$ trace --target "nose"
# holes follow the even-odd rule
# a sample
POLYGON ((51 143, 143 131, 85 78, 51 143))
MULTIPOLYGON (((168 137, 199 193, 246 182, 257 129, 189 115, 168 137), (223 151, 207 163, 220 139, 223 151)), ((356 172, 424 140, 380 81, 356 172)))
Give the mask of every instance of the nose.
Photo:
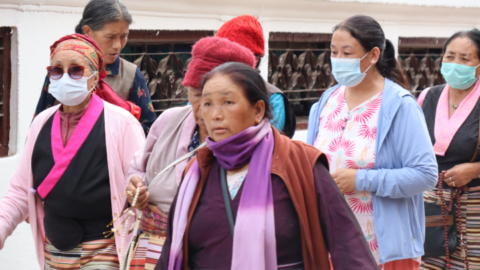
POLYGON ((213 120, 220 121, 222 121, 224 119, 223 108, 222 106, 214 106, 213 111, 213 115, 212 113, 213 119, 213 120))
POLYGON ((197 116, 197 118, 203 118, 202 113, 201 106, 197 106, 196 112, 195 112, 197 116))
POLYGON ((122 47, 120 38, 116 38, 113 43, 112 48, 114 48, 116 50, 120 50, 121 48, 122 47))

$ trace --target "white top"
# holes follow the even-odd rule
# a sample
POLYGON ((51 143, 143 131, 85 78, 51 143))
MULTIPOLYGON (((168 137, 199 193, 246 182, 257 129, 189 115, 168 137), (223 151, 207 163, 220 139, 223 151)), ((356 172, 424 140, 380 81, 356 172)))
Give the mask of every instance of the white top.
MULTIPOLYGON (((351 110, 349 109, 345 99, 345 87, 341 87, 330 97, 321 114, 320 119, 320 128, 314 146, 326 154, 330 167, 330 173, 333 173, 339 169, 373 169, 375 164, 377 125, 380 107, 382 99, 382 92, 376 95, 351 110)), ((373 211, 373 205, 371 191, 355 191, 345 194, 345 198, 356 217, 363 231, 372 253, 378 264, 380 259, 378 244, 376 236, 373 211)))
POLYGON ((241 171, 234 174, 228 175, 228 172, 226 178, 231 198, 233 200, 238 192, 244 181, 247 173, 248 173, 248 169, 241 171))

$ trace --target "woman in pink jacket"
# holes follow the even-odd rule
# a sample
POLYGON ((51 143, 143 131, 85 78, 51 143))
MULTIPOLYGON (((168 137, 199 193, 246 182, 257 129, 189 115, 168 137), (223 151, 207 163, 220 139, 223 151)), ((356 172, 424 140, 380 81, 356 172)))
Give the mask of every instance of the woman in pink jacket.
MULTIPOLYGON (((49 91, 61 104, 47 109, 35 118, 30 128, 24 152, 6 194, 0 203, 0 249, 19 223, 29 216, 36 247, 38 261, 42 269, 118 269, 122 245, 122 229, 113 234, 111 229, 119 227, 123 220, 116 220, 112 228, 111 221, 120 215, 126 205, 126 182, 125 177, 134 154, 138 150, 145 140, 142 128, 138 122, 128 111, 104 101, 95 94, 96 91, 113 91, 103 80, 105 75, 103 54, 93 40, 84 35, 76 34, 59 39, 51 48, 51 63, 47 69, 51 83, 49 91)), ((127 241, 131 238, 131 234, 125 237, 127 241)))
POLYGON ((245 47, 224 38, 214 37, 210 37, 199 40, 193 47, 192 59, 182 85, 188 88, 188 98, 191 106, 180 107, 167 110, 155 121, 150 130, 145 146, 135 156, 127 176, 130 182, 127 188, 129 202, 133 201, 136 187, 142 187, 135 206, 143 212, 140 228, 142 232, 136 247, 130 270, 153 269, 161 255, 162 247, 166 237, 167 218, 171 203, 177 193, 178 187, 188 160, 184 160, 161 175, 157 176, 161 171, 177 159, 197 148, 200 144, 204 142, 208 134, 199 109, 202 93, 200 89, 203 76, 221 64, 228 62, 241 62, 254 67, 255 61, 253 53, 245 47), (149 186, 148 193, 145 186, 149 186))

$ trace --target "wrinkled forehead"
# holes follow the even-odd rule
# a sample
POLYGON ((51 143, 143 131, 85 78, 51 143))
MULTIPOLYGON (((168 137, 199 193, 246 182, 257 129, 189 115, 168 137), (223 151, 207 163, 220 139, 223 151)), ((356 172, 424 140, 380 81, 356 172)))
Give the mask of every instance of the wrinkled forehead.
POLYGON ((445 54, 447 55, 454 54, 459 54, 463 56, 475 57, 476 58, 478 54, 478 49, 474 42, 468 37, 464 36, 466 37, 461 36, 463 37, 458 37, 454 39, 447 45, 445 54))
POLYGON ((227 74, 218 73, 213 75, 210 79, 206 81, 203 90, 202 97, 223 97, 227 96, 234 97, 246 97, 243 88, 239 85, 227 74))

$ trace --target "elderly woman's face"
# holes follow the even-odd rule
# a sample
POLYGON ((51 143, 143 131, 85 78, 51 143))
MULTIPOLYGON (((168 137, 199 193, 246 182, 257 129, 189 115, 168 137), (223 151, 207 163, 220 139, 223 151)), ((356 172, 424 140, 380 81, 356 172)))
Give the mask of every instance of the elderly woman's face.
POLYGON ((195 120, 200 129, 205 130, 206 130, 206 128, 200 108, 201 108, 201 103, 202 93, 201 89, 196 88, 192 87, 188 87, 188 99, 192 107, 193 112, 195 120))
POLYGON ((88 25, 85 25, 83 30, 85 34, 93 39, 97 43, 104 55, 106 64, 111 64, 118 58, 121 51, 125 46, 127 42, 128 38, 129 30, 129 26, 128 22, 122 20, 108 23, 103 26, 103 28, 97 31, 93 31, 88 25))
POLYGON ((217 142, 221 141, 241 132, 249 127, 257 125, 263 120, 265 113, 265 104, 263 100, 259 100, 253 106, 248 99, 244 91, 241 87, 233 82, 228 75, 217 74, 207 81, 203 88, 201 112, 210 137, 217 142))
MULTIPOLYGON (((443 63, 454 63, 469 66, 477 66, 480 64, 480 60, 478 57, 477 47, 475 45, 469 38, 465 37, 460 37, 453 39, 447 47, 445 53, 443 57, 443 63)), ((477 68, 476 75, 477 78, 480 74, 480 68, 477 68)))
MULTIPOLYGON (((84 77, 90 77, 93 73, 93 72, 87 59, 85 56, 75 51, 67 50, 63 51, 57 52, 54 56, 51 61, 51 66, 61 67, 64 72, 64 76, 68 76, 68 69, 73 66, 80 66, 84 67, 84 77)), ((96 75, 91 77, 87 81, 88 90, 92 89, 98 82, 99 78, 98 72, 96 75)))

